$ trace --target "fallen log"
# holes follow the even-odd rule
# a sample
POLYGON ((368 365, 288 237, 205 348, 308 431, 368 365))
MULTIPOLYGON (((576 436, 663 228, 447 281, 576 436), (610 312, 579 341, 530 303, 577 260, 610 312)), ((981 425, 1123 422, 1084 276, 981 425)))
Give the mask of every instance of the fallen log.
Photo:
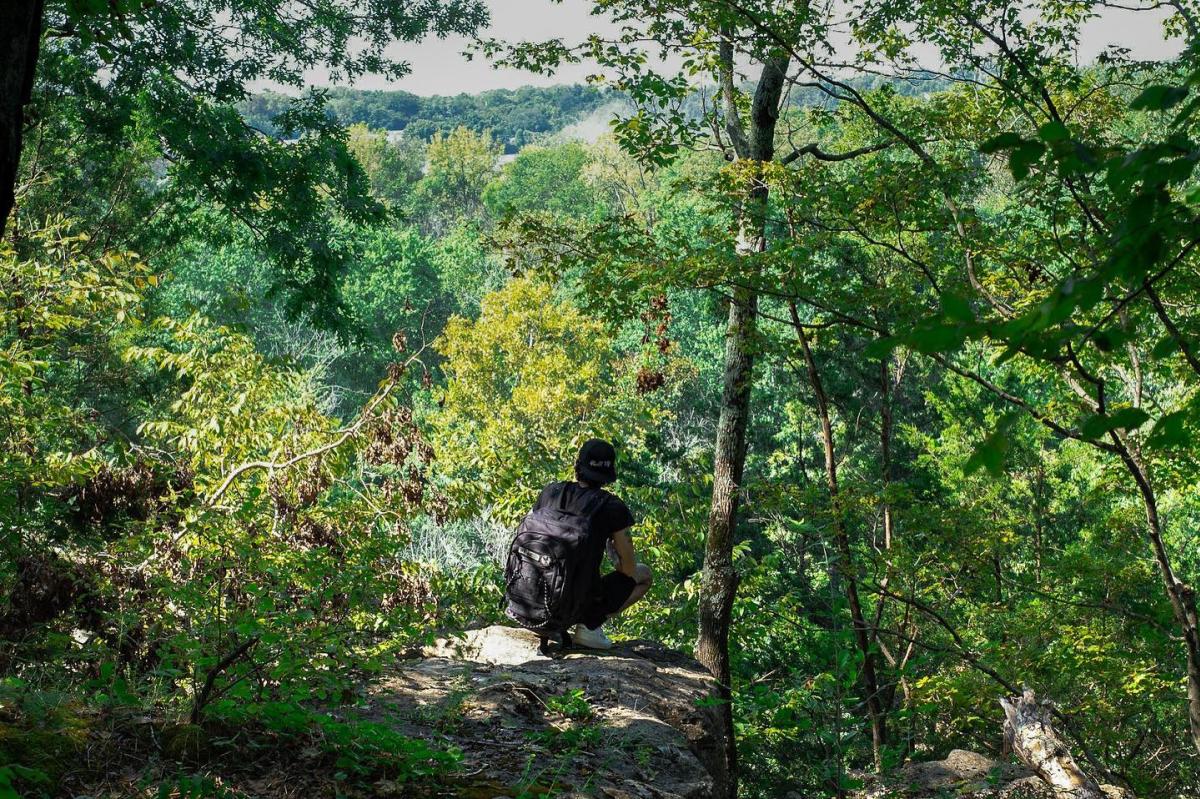
POLYGON ((1048 703, 1038 701, 1033 691, 1027 688, 1020 697, 1001 698, 1000 702, 1006 716, 1004 734, 1006 743, 1019 760, 1050 786, 1061 799, 1107 799, 1097 782, 1079 767, 1066 744, 1053 728, 1051 721, 1051 712, 1048 703))

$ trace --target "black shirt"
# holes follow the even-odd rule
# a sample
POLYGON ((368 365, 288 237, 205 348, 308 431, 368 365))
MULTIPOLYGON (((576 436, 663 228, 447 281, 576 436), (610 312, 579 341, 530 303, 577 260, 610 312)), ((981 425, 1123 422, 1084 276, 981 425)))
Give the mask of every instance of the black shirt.
MULTIPOLYGON (((592 528, 601 540, 601 548, 611 540, 614 533, 632 527, 635 520, 627 505, 620 498, 600 488, 586 488, 575 482, 567 482, 565 490, 572 494, 583 492, 589 493, 598 491, 605 496, 604 504, 592 514, 592 528)), ((556 494, 556 488, 561 483, 552 483, 544 488, 535 503, 534 510, 538 509, 553 499, 556 494)), ((568 495, 567 500, 570 504, 577 498, 568 495)))

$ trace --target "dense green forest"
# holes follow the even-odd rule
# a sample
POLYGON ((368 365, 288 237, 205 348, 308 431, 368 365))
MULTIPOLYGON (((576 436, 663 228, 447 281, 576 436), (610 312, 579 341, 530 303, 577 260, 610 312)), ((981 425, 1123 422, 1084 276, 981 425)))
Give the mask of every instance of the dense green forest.
POLYGON ((595 2, 608 34, 522 44, 486 39, 487 5, 473 0, 273 2, 16 0, 0 30, 0 551, 0 796, 346 796, 434 794, 460 771, 455 747, 344 714, 397 658, 445 633, 501 621, 502 559, 515 526, 548 481, 567 478, 580 442, 598 436, 618 445, 621 495, 635 512, 634 546, 657 575, 649 596, 607 626, 613 638, 649 638, 696 656, 720 686, 734 796, 848 796, 867 775, 962 748, 1001 755, 1002 698, 1029 687, 1054 701, 1058 729, 1090 774, 1146 798, 1200 794, 1200 622, 1193 585, 1200 577, 1200 182, 1200 68, 1194 0, 1154 6, 1178 58, 1140 62, 1118 47, 1084 64, 1081 32, 1109 3, 870 1, 849 21, 838 8, 783 1, 595 2), (409 66, 388 56, 399 43, 454 34, 475 35, 475 57, 544 74, 584 58, 604 85, 423 98, 401 92, 305 91, 305 70, 320 66, 342 87, 365 75, 402 76, 409 66), (606 105, 611 91, 623 102, 598 142, 538 138, 606 105), (263 80, 295 94, 250 94, 263 80))
MULTIPOLYGON (((512 153, 548 134, 560 131, 569 124, 613 101, 594 86, 565 85, 547 88, 524 87, 516 90, 499 89, 475 94, 423 97, 404 91, 376 91, 337 87, 325 90, 324 105, 329 114, 344 124, 363 124, 373 129, 404 132, 409 138, 427 141, 438 133, 447 134, 461 126, 476 132, 488 130, 512 153)), ((293 96, 267 91, 248 98, 238 105, 248 124, 274 136, 280 132, 274 120, 296 100, 293 96)))
MULTIPOLYGON (((427 142, 438 134, 445 135, 462 126, 477 133, 490 132, 511 155, 527 144, 546 143, 551 137, 591 114, 607 111, 611 115, 631 107, 629 99, 623 92, 580 85, 566 85, 545 88, 525 87, 514 90, 495 90, 474 94, 423 97, 404 91, 357 90, 345 87, 318 89, 327 114, 345 125, 364 125, 371 129, 403 133, 407 139, 427 142)), ((249 126, 275 137, 283 133, 274 120, 299 101, 298 97, 269 90, 251 96, 236 105, 249 126)), ((919 70, 904 76, 858 75, 847 79, 859 91, 870 91, 884 84, 902 95, 919 95, 947 87, 951 81, 936 73, 919 70)), ((698 84, 679 102, 679 110, 694 119, 703 118, 716 90, 712 84, 698 84)), ((788 106, 828 105, 831 99, 817 87, 798 87, 787 96, 788 106)))

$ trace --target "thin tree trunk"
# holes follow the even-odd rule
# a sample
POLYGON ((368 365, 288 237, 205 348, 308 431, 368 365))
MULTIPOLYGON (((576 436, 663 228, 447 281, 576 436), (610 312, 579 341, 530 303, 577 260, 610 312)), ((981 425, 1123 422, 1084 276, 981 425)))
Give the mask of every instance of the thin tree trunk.
POLYGON ((754 336, 757 298, 753 291, 740 290, 730 304, 727 332, 723 397, 714 453, 714 479, 699 606, 697 659, 716 677, 724 703, 723 724, 725 731, 727 797, 736 796, 737 759, 732 716, 732 682, 728 647, 732 607, 739 579, 733 564, 733 542, 746 450, 746 433, 749 421, 753 363, 752 342, 754 336))
POLYGON ((1044 460, 1039 458, 1039 464, 1036 471, 1036 477, 1034 499, 1034 530, 1035 564, 1035 582, 1040 586, 1042 582, 1043 550, 1045 499, 1044 495, 1046 478, 1045 473, 1044 460))
POLYGON ((884 534, 884 550, 890 550, 893 544, 894 526, 891 507, 887 495, 892 476, 891 451, 893 416, 890 393, 891 376, 886 355, 880 363, 881 410, 880 419, 881 472, 884 495, 882 506, 884 534))
MULTIPOLYGON (((880 388, 881 392, 880 425, 881 473, 884 498, 882 504, 885 552, 890 550, 895 542, 895 526, 888 494, 893 477, 891 448, 893 435, 894 419, 891 390, 892 375, 889 366, 889 355, 880 360, 880 388)), ((909 722, 901 760, 906 759, 911 751, 916 735, 916 712, 914 708, 911 686, 903 671, 914 644, 908 643, 908 651, 901 660, 897 660, 884 649, 877 635, 881 625, 886 596, 879 596, 873 639, 887 662, 899 675, 899 682, 909 722)), ((890 710, 894 703, 895 685, 889 688, 885 710, 890 710)), ((890 579, 886 571, 881 584, 886 588, 890 579)))
POLYGON ((43 0, 8 0, 8 7, 0 13, 0 238, 5 234, 7 222, 15 203, 15 188, 21 153, 25 106, 31 98, 34 76, 38 59, 44 10, 43 0))
POLYGON ((871 645, 871 635, 862 606, 849 538, 841 511, 834 441, 828 401, 808 339, 794 302, 789 302, 791 318, 800 342, 811 386, 813 390, 821 423, 825 457, 825 467, 831 506, 835 541, 840 561, 839 570, 844 580, 845 591, 850 611, 855 639, 863 659, 863 682, 866 695, 865 700, 871 728, 873 753, 876 771, 883 771, 883 748, 886 744, 886 718, 881 699, 875 655, 871 645))
MULTIPOLYGON (((745 287, 736 289, 730 304, 726 335, 725 365, 721 408, 714 448, 714 478, 698 613, 697 659, 714 675, 722 690, 727 773, 723 794, 730 799, 737 795, 737 758, 732 711, 732 681, 729 654, 730 625, 738 578, 733 565, 733 546, 746 452, 756 333, 757 291, 745 287)), ((737 159, 753 162, 742 207, 738 211, 738 255, 746 256, 765 251, 768 187, 762 176, 762 165, 774 158, 774 131, 787 68, 787 58, 770 58, 765 62, 751 103, 749 135, 744 132, 737 107, 738 90, 734 78, 732 36, 723 30, 720 45, 720 67, 726 126, 737 159)))
POLYGON ((1157 499, 1147 471, 1137 454, 1120 435, 1114 432, 1109 436, 1118 449, 1118 454, 1135 481, 1143 500, 1148 534, 1158 569, 1172 607, 1174 617, 1182 635, 1185 651, 1188 716, 1191 739, 1194 747, 1200 752, 1200 618, 1197 611, 1195 590, 1177 578, 1164 542, 1162 524, 1157 505, 1157 499))
POLYGON ((995 600, 998 605, 1002 605, 1004 601, 1002 577, 1003 573, 1003 567, 1001 555, 997 552, 993 552, 992 559, 993 575, 995 579, 995 600))

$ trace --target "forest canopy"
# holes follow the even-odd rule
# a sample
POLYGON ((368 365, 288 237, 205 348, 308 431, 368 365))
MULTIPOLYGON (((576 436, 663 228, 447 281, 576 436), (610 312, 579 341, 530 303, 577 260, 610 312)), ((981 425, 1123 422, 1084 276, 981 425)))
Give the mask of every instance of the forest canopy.
MULTIPOLYGON (((646 638, 694 657, 715 679, 727 797, 840 797, 959 748, 1006 758, 1003 699, 1033 688, 1086 778, 1146 799, 1179 799, 1200 793, 1200 494, 1200 182, 1200 68, 1196 4, 870 2, 854 9, 790 2, 588 2, 596 28, 540 42, 493 39, 483 1, 18 2, 0 31, 0 190, 0 796, 434 795, 465 780, 452 713, 433 719, 438 735, 408 736, 397 720, 360 714, 373 684, 435 637, 503 621, 504 561, 515 527, 548 482, 569 479, 580 444, 598 436, 617 446, 620 495, 633 511, 632 546, 656 576, 646 598, 604 624, 616 640, 646 638), (434 97, 353 88, 364 75, 419 82, 404 43, 463 36, 475 58, 545 76, 587 63, 593 83, 434 97), (1164 57, 1137 59, 1120 39, 1093 59, 1093 21, 1150 20, 1164 57), (600 114, 606 129, 593 135, 572 124, 600 114), (318 67, 333 85, 306 85, 318 67)), ((517 796, 559 791, 554 762, 607 753, 584 694, 542 703, 562 728, 548 739, 499 741, 559 758, 506 790, 517 796)))
MULTIPOLYGON (((334 86, 325 93, 324 106, 329 114, 345 125, 363 124, 375 130, 404 131, 408 138, 428 141, 437 133, 446 134, 461 126, 478 133, 489 130, 512 153, 546 135, 554 133, 614 101, 598 88, 580 85, 565 85, 546 88, 523 87, 515 90, 499 89, 473 94, 424 97, 403 91, 358 90, 334 86)), ((239 109, 250 126, 276 136, 280 131, 274 120, 294 101, 290 96, 268 91, 256 94, 239 104, 239 109)))

